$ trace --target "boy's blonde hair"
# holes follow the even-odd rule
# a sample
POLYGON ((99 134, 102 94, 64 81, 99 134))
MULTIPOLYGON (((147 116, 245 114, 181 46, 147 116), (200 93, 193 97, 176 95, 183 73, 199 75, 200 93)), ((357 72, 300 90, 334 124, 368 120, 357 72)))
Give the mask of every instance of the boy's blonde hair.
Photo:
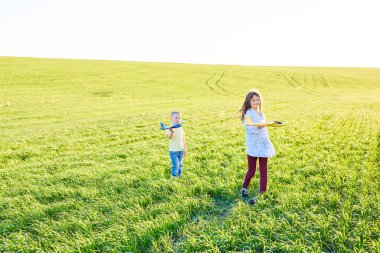
POLYGON ((176 111, 172 111, 171 113, 171 117, 172 119, 173 115, 178 114, 180 116, 181 116, 180 112, 176 111))

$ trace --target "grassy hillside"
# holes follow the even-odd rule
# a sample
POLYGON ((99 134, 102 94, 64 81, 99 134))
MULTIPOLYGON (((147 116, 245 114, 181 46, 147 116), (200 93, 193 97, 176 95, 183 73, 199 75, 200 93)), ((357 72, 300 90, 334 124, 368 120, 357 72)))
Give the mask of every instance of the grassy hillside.
MULTIPOLYGON (((200 252, 263 251, 276 252, 380 252, 380 247, 380 120, 380 69, 336 68, 255 67, 46 59, 0 57, 0 252, 200 252), (278 155, 269 160, 269 189, 256 206, 249 206, 238 195, 246 170, 245 137, 244 130, 236 116, 247 91, 253 88, 259 89, 264 96, 264 111, 268 119, 284 121, 289 126, 268 130, 278 155), (182 111, 189 150, 184 162, 184 176, 179 179, 171 179, 167 139, 159 129, 159 121, 169 122, 169 115, 172 110, 182 111)), ((258 195, 258 174, 252 181, 251 196, 258 195)))

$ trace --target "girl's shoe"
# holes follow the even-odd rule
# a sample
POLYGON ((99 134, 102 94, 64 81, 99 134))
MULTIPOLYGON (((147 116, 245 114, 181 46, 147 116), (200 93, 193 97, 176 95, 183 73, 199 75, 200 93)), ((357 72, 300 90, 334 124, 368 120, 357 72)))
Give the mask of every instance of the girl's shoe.
POLYGON ((249 195, 248 189, 244 187, 242 187, 241 192, 241 196, 245 198, 246 197, 249 195))
POLYGON ((258 198, 254 197, 250 199, 249 198, 248 203, 251 205, 255 205, 257 203, 257 199, 258 198))

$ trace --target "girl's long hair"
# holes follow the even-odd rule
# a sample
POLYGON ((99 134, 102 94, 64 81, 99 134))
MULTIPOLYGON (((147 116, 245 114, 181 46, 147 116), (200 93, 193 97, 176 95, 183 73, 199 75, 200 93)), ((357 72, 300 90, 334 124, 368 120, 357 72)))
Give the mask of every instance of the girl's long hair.
POLYGON ((242 121, 244 118, 244 116, 246 113, 251 107, 250 101, 253 96, 256 96, 260 98, 260 103, 258 108, 258 112, 261 114, 264 112, 262 111, 263 105, 263 100, 259 92, 255 90, 252 90, 247 93, 247 94, 244 102, 241 108, 238 112, 239 117, 242 121))

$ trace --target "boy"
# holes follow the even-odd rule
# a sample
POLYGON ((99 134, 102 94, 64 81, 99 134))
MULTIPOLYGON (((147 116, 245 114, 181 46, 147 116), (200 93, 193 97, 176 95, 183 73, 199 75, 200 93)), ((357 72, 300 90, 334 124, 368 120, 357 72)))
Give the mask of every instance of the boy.
MULTIPOLYGON (((174 177, 180 177, 182 174, 182 166, 183 168, 182 161, 183 157, 185 157, 187 153, 187 148, 183 126, 178 128, 169 128, 167 131, 167 135, 169 139, 169 155, 172 163, 171 174, 174 177)), ((181 119, 181 114, 174 110, 171 114, 172 125, 180 123, 181 119)))

